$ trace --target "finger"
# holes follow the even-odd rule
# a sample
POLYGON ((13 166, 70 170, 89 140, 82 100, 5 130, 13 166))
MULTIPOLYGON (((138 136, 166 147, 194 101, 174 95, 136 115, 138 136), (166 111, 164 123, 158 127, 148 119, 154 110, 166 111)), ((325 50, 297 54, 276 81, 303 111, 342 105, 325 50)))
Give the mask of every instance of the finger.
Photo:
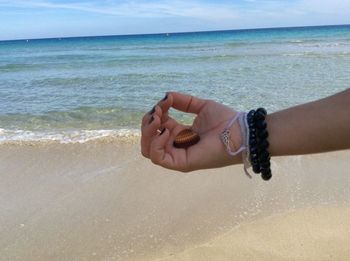
POLYGON ((208 100, 201 99, 193 96, 180 93, 176 92, 172 92, 168 94, 171 95, 173 100, 172 105, 172 107, 183 112, 199 114, 201 110, 205 105, 207 101, 208 100))
POLYGON ((172 93, 168 92, 164 98, 158 103, 158 105, 161 109, 162 114, 161 117, 161 122, 162 128, 167 128, 171 133, 173 129, 178 126, 181 126, 181 129, 185 128, 185 125, 178 123, 174 118, 170 117, 168 112, 169 110, 172 106, 173 102, 173 98, 172 93))
POLYGON ((150 149, 151 143, 153 139, 157 134, 157 130, 161 127, 161 123, 160 118, 157 114, 152 115, 153 119, 149 124, 143 126, 141 130, 142 135, 141 136, 141 151, 142 155, 148 158, 149 158, 150 153, 150 149))
POLYGON ((173 102, 173 98, 171 94, 172 93, 167 93, 166 95, 158 104, 160 107, 162 111, 162 115, 161 122, 163 123, 167 121, 169 117, 168 116, 168 112, 171 107, 173 102))
POLYGON ((150 158, 153 163, 159 165, 163 167, 172 169, 174 165, 173 159, 170 154, 166 152, 166 147, 170 134, 169 130, 165 128, 162 133, 161 133, 156 137, 153 139, 150 150, 150 158))
POLYGON ((156 108, 159 106, 155 105, 152 109, 143 116, 142 121, 142 126, 144 126, 148 125, 154 113, 158 114, 159 116, 159 110, 156 108))
MULTIPOLYGON (((166 93, 165 97, 160 101, 158 103, 156 106, 155 105, 151 111, 151 112, 156 113, 161 119, 161 128, 166 128, 171 131, 177 126, 179 125, 183 128, 185 128, 185 125, 179 123, 173 118, 169 116, 168 112, 169 110, 172 106, 173 102, 173 98, 171 93, 166 93)), ((151 115, 149 114, 150 112, 144 116, 143 123, 147 124, 150 119, 151 121, 151 115)))

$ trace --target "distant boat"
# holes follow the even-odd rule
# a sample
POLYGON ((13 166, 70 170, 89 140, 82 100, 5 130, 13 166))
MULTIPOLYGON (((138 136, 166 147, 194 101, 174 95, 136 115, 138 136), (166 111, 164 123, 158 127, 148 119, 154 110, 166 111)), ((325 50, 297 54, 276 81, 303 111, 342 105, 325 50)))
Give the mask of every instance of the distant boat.
POLYGON ((169 36, 171 35, 168 33, 166 33, 167 38, 169 36))

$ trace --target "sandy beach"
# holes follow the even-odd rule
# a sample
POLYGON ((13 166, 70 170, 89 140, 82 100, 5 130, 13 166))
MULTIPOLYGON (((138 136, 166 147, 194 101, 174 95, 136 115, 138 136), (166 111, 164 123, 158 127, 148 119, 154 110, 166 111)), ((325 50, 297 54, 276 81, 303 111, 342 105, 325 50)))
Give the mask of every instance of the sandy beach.
POLYGON ((167 170, 154 165, 139 154, 139 138, 126 139, 112 138, 79 143, 40 142, 4 144, 0 145, 0 246, 1 260, 347 260, 350 255, 348 244, 350 237, 350 155, 349 151, 294 157, 274 158, 272 163, 274 176, 271 182, 264 182, 258 177, 249 180, 244 174, 241 166, 234 166, 220 169, 201 171, 185 174, 167 170))

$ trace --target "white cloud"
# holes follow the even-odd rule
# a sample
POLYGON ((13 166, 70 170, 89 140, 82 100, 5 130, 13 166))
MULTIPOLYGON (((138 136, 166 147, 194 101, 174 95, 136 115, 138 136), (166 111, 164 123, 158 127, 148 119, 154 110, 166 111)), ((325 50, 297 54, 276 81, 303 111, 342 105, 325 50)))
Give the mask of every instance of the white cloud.
POLYGON ((316 0, 301 0, 296 6, 297 9, 305 12, 312 13, 324 14, 343 15, 348 15, 350 18, 350 1, 348 0, 322 0, 324 1, 316 0))
POLYGON ((123 1, 103 0, 85 0, 70 2, 61 2, 50 0, 0 0, 0 6, 24 8, 61 9, 72 10, 124 17, 154 18, 161 17, 181 17, 198 19, 226 23, 239 24, 239 20, 250 21, 258 19, 274 21, 281 20, 283 23, 283 18, 294 19, 297 23, 299 17, 306 18, 308 15, 310 19, 319 16, 326 15, 343 16, 348 15, 350 8, 350 0, 301 0, 293 1, 271 0, 262 1, 250 0, 244 0, 245 4, 241 5, 228 2, 215 1, 211 2, 198 0, 173 0, 155 0, 147 1, 127 0, 123 1))
POLYGON ((117 3, 113 3, 113 1, 100 1, 96 2, 90 1, 84 1, 77 3, 59 3, 51 1, 30 1, 16 0, 12 1, 0 0, 0 6, 27 8, 65 9, 110 15, 133 17, 186 17, 199 18, 211 20, 237 18, 238 14, 235 7, 221 4, 195 2, 191 1, 153 1, 139 3, 132 1, 117 3))
POLYGON ((350 24, 350 0, 242 0, 238 1, 218 0, 209 1, 204 0, 111 0, 0 0, 0 23, 0 38, 15 38, 31 37, 39 37, 60 35, 94 35, 107 34, 152 33, 160 32, 217 30, 272 27, 317 25, 326 24, 350 24), (46 22, 42 25, 37 18, 29 22, 27 18, 35 15, 42 16, 46 22), (75 14, 67 10, 85 12, 76 19, 75 14), (10 17, 11 21, 8 26, 4 17, 10 17), (52 18, 46 14, 46 10, 51 10, 52 18), (88 14, 101 14, 97 17, 88 14))

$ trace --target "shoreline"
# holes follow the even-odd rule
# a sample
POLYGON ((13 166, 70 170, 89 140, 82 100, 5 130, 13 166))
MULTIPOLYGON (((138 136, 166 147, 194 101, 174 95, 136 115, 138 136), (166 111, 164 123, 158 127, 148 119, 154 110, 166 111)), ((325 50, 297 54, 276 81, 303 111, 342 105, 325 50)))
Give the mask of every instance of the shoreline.
POLYGON ((27 145, 42 144, 40 145, 49 144, 65 144, 84 143, 94 141, 102 141, 100 142, 109 141, 119 141, 124 142, 128 140, 133 141, 139 139, 141 135, 140 129, 133 128, 113 129, 85 130, 58 131, 54 132, 36 132, 20 130, 6 130, 0 128, 0 133, 3 137, 0 137, 0 145, 27 145))

